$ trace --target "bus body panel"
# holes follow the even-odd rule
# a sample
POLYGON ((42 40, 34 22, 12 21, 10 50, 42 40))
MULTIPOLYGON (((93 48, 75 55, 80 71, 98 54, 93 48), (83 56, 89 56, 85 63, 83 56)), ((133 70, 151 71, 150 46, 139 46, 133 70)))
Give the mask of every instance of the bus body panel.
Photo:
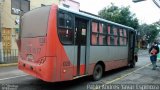
POLYGON ((106 68, 105 71, 110 71, 108 70, 116 69, 121 67, 128 66, 128 59, 123 59, 119 60, 114 60, 106 61, 105 64, 106 68))
MULTIPOLYGON (((57 81, 72 80, 73 76, 71 75, 73 72, 73 67, 72 63, 68 57, 68 55, 66 53, 65 48, 61 43, 58 36, 57 27, 57 7, 56 5, 52 5, 51 11, 50 14, 48 29, 47 35, 48 39, 47 48, 47 55, 49 56, 53 56, 55 52, 55 55, 57 59, 55 63, 56 63, 56 72, 53 73, 56 73, 56 80, 57 78, 56 82, 57 81), (52 52, 55 51, 54 53, 52 52)), ((52 69, 51 67, 50 69, 52 69)), ((54 75, 53 77, 55 77, 54 75)))
POLYGON ((115 46, 117 47, 113 46, 90 46, 90 52, 89 67, 89 75, 92 75, 93 73, 94 68, 97 62, 102 61, 105 65, 105 71, 107 71, 121 67, 129 65, 128 64, 128 46, 115 46))
POLYGON ((128 57, 128 46, 115 46, 117 47, 113 46, 91 46, 90 49, 90 63, 95 63, 99 60, 105 61, 103 60, 107 61, 114 60, 118 60, 127 59, 128 57))
MULTIPOLYGON (((110 61, 105 60, 101 61, 105 64, 105 71, 107 71, 115 69, 126 66, 128 66, 128 59, 125 59, 121 60, 108 60, 110 61)), ((94 61, 98 61, 94 63, 90 63, 89 66, 89 70, 87 71, 88 73, 88 75, 92 75, 93 73, 94 68, 96 64, 100 61, 102 60, 95 60, 94 58, 94 61)))
MULTIPOLYGON (((56 60, 59 60, 60 64, 59 62, 60 68, 59 72, 60 70, 60 78, 62 79, 59 79, 63 81, 64 80, 72 80, 73 78, 73 67, 72 60, 70 60, 68 56, 66 50, 65 52, 65 48, 61 45, 60 41, 58 45, 57 46, 57 47, 60 51, 57 52, 57 57, 58 57, 60 58, 56 60)), ((71 48, 70 50, 72 50, 71 48)))
POLYGON ((86 68, 86 60, 85 60, 87 56, 86 55, 86 46, 81 46, 80 59, 80 75, 84 75, 86 71, 85 72, 86 68))
MULTIPOLYGON (((52 66, 56 68, 47 68, 52 71, 50 73, 52 76, 54 78, 47 81, 52 82, 60 81, 60 72, 58 72, 60 69, 60 67, 58 63, 60 63, 58 60, 57 54, 55 53, 57 53, 57 49, 56 47, 58 43, 57 42, 57 36, 56 32, 57 28, 56 29, 57 22, 55 21, 57 17, 56 15, 57 9, 58 7, 56 5, 52 5, 50 11, 48 22, 47 38, 47 42, 46 49, 47 53, 46 51, 46 56, 51 57, 55 57, 56 60, 54 60, 50 59, 50 62, 53 62, 55 66, 52 66)), ((50 67, 52 67, 51 65, 50 67)))
POLYGON ((56 70, 56 64, 53 62, 56 62, 56 57, 48 57, 46 58, 44 63, 40 65, 38 64, 32 63, 28 61, 22 60, 19 58, 18 67, 19 69, 27 73, 28 73, 28 74, 41 79, 48 82, 52 82, 56 80, 56 78, 52 76, 56 74, 52 72, 56 72, 52 70, 56 70))
POLYGON ((20 53, 22 59, 30 61, 37 63, 39 59, 44 58, 42 57, 46 56, 46 52, 45 54, 46 50, 46 38, 44 37, 38 37, 36 38, 22 38, 21 41, 22 46, 21 47, 21 52, 22 52, 24 53, 20 53), (44 40, 43 41, 43 42, 40 41, 44 40))
MULTIPOLYGON (((69 46, 64 46, 65 51, 69 59, 69 60, 73 66, 73 76, 77 76, 77 71, 78 73, 77 68, 77 53, 78 49, 77 51, 77 46, 71 46, 67 45, 69 46)), ((85 73, 85 53, 82 52, 85 52, 85 46, 81 46, 81 50, 80 63, 80 75, 84 75, 85 73)))
MULTIPOLYGON (((56 20, 55 22, 56 17, 55 12, 56 14, 57 7, 53 5, 51 8, 53 10, 50 10, 49 20, 47 24, 48 26, 47 34, 48 34, 46 38, 46 36, 38 37, 30 37, 22 38, 21 41, 21 50, 19 55, 18 68, 23 71, 31 75, 41 79, 45 81, 51 82, 60 80, 60 78, 56 78, 57 75, 58 77, 60 73, 56 73, 57 67, 58 67, 56 61, 57 61, 56 52, 56 40, 54 39, 57 39, 49 36, 56 36, 56 33, 53 33, 53 31, 56 31, 56 20), (33 58, 33 61, 27 60, 27 56, 25 59, 25 57, 27 54, 31 55, 36 58, 33 58), (52 18, 52 24, 48 24, 51 23, 52 18), (38 52, 35 54, 33 53, 38 52), (39 49, 40 47, 40 51, 39 49), (53 13, 55 14, 52 14, 53 13), (50 34, 52 35, 49 35, 50 34), (50 40, 51 39, 53 40, 50 40), (42 42, 44 43, 41 43, 42 42)), ((34 11, 30 13, 33 15, 34 15, 34 11)))
POLYGON ((77 50, 75 46, 74 46, 66 45, 68 46, 64 46, 65 51, 70 61, 71 62, 65 62, 63 63, 69 65, 70 63, 74 66, 72 67, 73 69, 73 73, 72 71, 73 76, 76 76, 77 70, 77 68, 75 67, 77 64, 77 59, 76 61, 77 56, 76 51, 77 53, 77 50))

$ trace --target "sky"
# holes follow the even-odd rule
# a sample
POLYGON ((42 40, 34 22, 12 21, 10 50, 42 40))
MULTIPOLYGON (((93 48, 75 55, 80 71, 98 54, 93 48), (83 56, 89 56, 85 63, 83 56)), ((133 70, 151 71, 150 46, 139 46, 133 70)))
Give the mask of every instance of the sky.
POLYGON ((98 11, 102 10, 103 8, 108 6, 112 4, 110 3, 114 3, 114 4, 119 7, 126 6, 130 6, 130 10, 131 12, 136 14, 136 16, 139 20, 139 23, 142 24, 144 23, 151 24, 155 22, 160 20, 160 8, 157 7, 152 0, 148 0, 136 3, 132 2, 132 0, 74 0, 77 1, 80 3, 80 10, 86 11, 94 14, 98 15, 98 11))

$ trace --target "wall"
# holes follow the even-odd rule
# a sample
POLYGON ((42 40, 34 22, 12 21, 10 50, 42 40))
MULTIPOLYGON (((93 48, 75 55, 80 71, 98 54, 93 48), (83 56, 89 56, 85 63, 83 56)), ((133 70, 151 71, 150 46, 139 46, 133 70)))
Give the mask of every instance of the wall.
POLYGON ((61 6, 69 6, 66 8, 68 8, 79 11, 80 7, 80 3, 73 0, 61 0, 60 3, 61 6))
MULTIPOLYGON (((16 42, 16 38, 18 34, 16 30, 17 29, 19 28, 19 25, 15 23, 16 18, 18 21, 19 17, 18 15, 12 15, 11 12, 11 0, 3 0, 0 5, 1 5, 0 9, 1 9, 0 15, 2 16, 0 18, 1 22, 0 24, 1 28, 1 32, 3 32, 2 39, 3 37, 3 41, 2 43, 3 49, 18 49, 16 42)), ((48 5, 52 5, 53 3, 58 4, 59 4, 59 0, 30 0, 30 8, 31 10, 38 7, 41 7, 41 4, 48 5)))
POLYGON ((54 3, 58 5, 59 4, 59 0, 31 0, 30 7, 31 10, 38 7, 41 7, 41 4, 48 5, 52 5, 54 3), (38 1, 38 2, 37 3, 37 1, 38 1))
POLYGON ((7 27, 8 28, 18 28, 18 25, 15 25, 15 19, 19 16, 15 15, 12 15, 11 12, 11 0, 6 0, 3 2, 2 13, 1 11, 2 18, 1 16, 2 23, 1 24, 3 28, 7 27))

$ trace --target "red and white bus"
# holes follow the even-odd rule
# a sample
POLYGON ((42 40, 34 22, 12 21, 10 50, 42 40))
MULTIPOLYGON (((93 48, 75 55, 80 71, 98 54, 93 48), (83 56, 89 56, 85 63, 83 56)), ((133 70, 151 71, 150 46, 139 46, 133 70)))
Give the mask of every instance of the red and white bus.
POLYGON ((94 80, 99 80, 104 72, 110 70, 118 68, 125 66, 129 66, 134 67, 135 65, 136 59, 134 54, 135 40, 136 31, 133 28, 116 23, 112 22, 84 12, 76 11, 68 9, 64 7, 58 6, 53 4, 52 6, 46 6, 35 9, 24 14, 22 18, 21 27, 22 29, 20 41, 21 41, 19 48, 19 53, 18 68, 23 71, 35 77, 43 80, 49 82, 56 82, 60 81, 71 80, 85 76, 92 75, 94 80))

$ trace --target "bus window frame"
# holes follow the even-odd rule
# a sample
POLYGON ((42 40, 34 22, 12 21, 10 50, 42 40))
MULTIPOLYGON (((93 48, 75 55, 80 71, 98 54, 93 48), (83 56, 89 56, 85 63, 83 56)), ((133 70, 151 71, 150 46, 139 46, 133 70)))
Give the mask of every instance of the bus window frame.
MULTIPOLYGON (((125 28, 120 26, 109 23, 104 22, 96 20, 92 19, 94 20, 91 20, 91 24, 90 37, 90 42, 91 40, 90 45, 93 46, 126 46, 128 45, 128 29, 125 28), (106 27, 107 31, 106 33, 100 33, 99 26, 100 28, 100 24, 102 24, 106 25, 107 29, 106 27), (100 44, 99 37, 100 35, 104 35, 106 39, 106 43, 104 44, 100 44), (97 32, 92 32, 92 27, 93 29, 92 24, 94 22, 98 24, 98 28, 97 32), (97 44, 92 44, 92 34, 97 34, 97 44), (123 32, 124 29, 126 31, 126 35, 125 38, 123 34, 123 36, 120 36, 120 30, 121 28, 123 32), (124 45, 125 44, 121 45, 120 42, 120 38, 126 39, 126 44, 124 45), (112 45, 111 43, 111 37, 115 38, 113 40, 116 38, 118 39, 117 42, 117 44, 115 45, 115 41, 114 40, 112 45), (115 35, 113 30, 114 26, 117 30, 117 35, 115 35), (110 26, 110 33, 108 33, 108 26, 110 26), (108 37, 110 37, 110 45, 108 43, 108 37)), ((103 28, 102 26, 102 30, 103 32, 103 28)))
POLYGON ((57 32, 59 40, 60 41, 62 45, 75 45, 75 41, 74 36, 75 38, 74 32, 75 34, 75 27, 74 29, 75 25, 75 15, 72 13, 59 9, 58 11, 57 9, 57 32), (69 28, 63 27, 59 25, 59 14, 62 13, 63 13, 71 16, 72 18, 72 22, 73 20, 71 27, 72 28, 69 28), (72 30, 72 35, 73 33, 72 38, 72 43, 68 44, 63 42, 60 37, 61 37, 59 31, 59 29, 65 29, 72 30))
MULTIPOLYGON (((119 38, 123 38, 124 39, 125 37, 126 41, 126 44, 125 45, 119 45, 122 46, 127 46, 129 42, 128 39, 129 31, 133 31, 132 30, 122 27, 118 28, 123 30, 121 31, 125 30, 126 32, 126 36, 124 36, 124 33, 121 37, 120 34, 120 29, 119 32, 119 38)), ((119 44, 120 44, 120 40, 119 39, 119 44)))
MULTIPOLYGON (((98 37, 99 36, 98 38, 99 42, 98 41, 98 46, 107 46, 107 31, 108 29, 107 28, 107 23, 99 21, 99 27, 98 25, 99 29, 98 35, 99 33, 98 37), (105 44, 104 41, 103 42, 102 40, 103 44, 100 44, 100 36, 105 37, 105 44), (101 33, 100 31, 100 25, 102 25, 102 31, 101 33), (106 31, 104 33, 104 27, 103 26, 105 26, 106 28, 105 27, 106 31)), ((102 39, 103 41, 103 38, 102 39)))
POLYGON ((98 46, 99 44, 99 39, 98 41, 99 33, 98 35, 99 29, 99 24, 98 20, 91 20, 91 24, 90 28, 91 26, 90 33, 90 45, 94 46, 98 46), (97 44, 92 44, 92 34, 97 34, 96 38, 97 36, 97 44), (97 23, 97 32, 93 32, 92 29, 93 31, 92 23, 94 23, 92 22, 97 23))

